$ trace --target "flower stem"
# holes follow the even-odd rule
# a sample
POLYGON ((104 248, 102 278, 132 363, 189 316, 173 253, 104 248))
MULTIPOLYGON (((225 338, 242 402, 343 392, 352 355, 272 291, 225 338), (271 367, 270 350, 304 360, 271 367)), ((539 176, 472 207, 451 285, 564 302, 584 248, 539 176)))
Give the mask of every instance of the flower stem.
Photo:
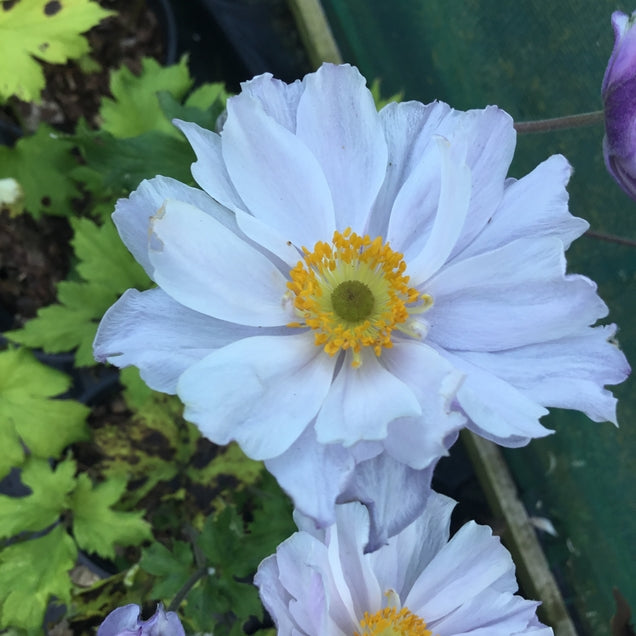
POLYGON ((597 239, 631 247, 636 247, 636 240, 630 239, 615 235, 603 233, 591 230, 585 232, 586 236, 597 239))
POLYGON ((539 133, 572 128, 591 126, 604 121, 604 110, 596 111, 561 117, 539 120, 520 122, 516 122, 514 126, 517 132, 521 134, 528 133, 539 133))
POLYGON ((209 568, 207 567, 200 567, 188 578, 182 587, 172 600, 168 608, 168 611, 177 611, 178 608, 187 595, 199 580, 208 574, 209 568))

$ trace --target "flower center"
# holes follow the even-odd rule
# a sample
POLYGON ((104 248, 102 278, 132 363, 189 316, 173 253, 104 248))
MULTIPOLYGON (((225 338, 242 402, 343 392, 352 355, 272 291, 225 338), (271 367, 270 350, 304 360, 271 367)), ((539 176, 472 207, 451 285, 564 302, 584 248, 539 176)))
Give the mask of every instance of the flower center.
POLYGON ((315 331, 315 343, 332 356, 342 350, 351 350, 353 354, 353 367, 361 365, 360 352, 362 347, 371 347, 378 357, 383 349, 392 347, 391 333, 396 329, 408 334, 418 336, 415 331, 408 328, 409 313, 424 311, 432 305, 432 298, 407 285, 410 278, 405 275, 406 265, 401 254, 394 251, 378 237, 372 240, 368 235, 359 236, 347 228, 343 233, 335 231, 331 243, 317 242, 312 252, 303 246, 304 257, 290 272, 288 297, 292 298, 299 321, 290 323, 288 327, 309 327, 315 331))
POLYGON ((426 624, 424 620, 411 612, 405 607, 399 610, 394 607, 388 607, 371 615, 369 612, 365 612, 364 617, 360 622, 362 632, 355 632, 355 636, 432 636, 432 632, 426 628, 426 624))

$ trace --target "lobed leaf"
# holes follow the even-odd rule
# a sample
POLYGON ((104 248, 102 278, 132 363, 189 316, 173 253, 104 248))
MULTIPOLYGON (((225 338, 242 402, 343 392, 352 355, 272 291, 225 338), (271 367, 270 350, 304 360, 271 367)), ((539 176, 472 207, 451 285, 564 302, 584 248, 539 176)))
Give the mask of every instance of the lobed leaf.
POLYGON ((81 34, 87 31, 113 12, 101 8, 97 3, 86 0, 19 0, 14 3, 2 3, 0 10, 0 102, 14 95, 25 101, 40 102, 40 93, 45 84, 43 72, 36 59, 51 63, 64 63, 70 59, 79 58, 89 52, 89 44, 81 34))
POLYGON ((89 552, 94 552, 105 558, 113 558, 115 554, 115 545, 137 545, 152 538, 149 524, 142 518, 144 511, 128 512, 113 510, 112 506, 118 502, 126 487, 126 479, 111 475, 108 480, 94 486, 87 474, 83 473, 78 476, 77 486, 71 498, 70 505, 73 512, 73 533, 79 547, 89 552))
POLYGON ((71 586, 69 571, 75 564, 77 550, 73 541, 60 524, 44 536, 5 547, 0 553, 0 628, 13 627, 36 630, 41 628, 47 606, 53 597, 60 603, 69 603, 71 586))

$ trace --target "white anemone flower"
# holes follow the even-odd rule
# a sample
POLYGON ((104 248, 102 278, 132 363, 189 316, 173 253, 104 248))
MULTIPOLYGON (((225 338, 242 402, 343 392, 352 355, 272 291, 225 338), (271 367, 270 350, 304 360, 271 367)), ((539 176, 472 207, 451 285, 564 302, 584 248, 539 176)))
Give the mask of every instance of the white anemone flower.
POLYGON ((488 527, 468 522, 449 539, 450 515, 455 502, 444 496, 432 493, 424 513, 375 552, 365 553, 364 548, 369 526, 368 511, 356 502, 336 506, 336 524, 318 531, 310 520, 296 515, 300 530, 278 547, 276 553, 261 562, 255 578, 263 603, 276 624, 278 636, 471 636, 510 636, 514 634, 552 635, 553 631, 539 622, 536 616, 537 603, 518 596, 514 565, 509 554, 488 527))
POLYGON ((397 531, 423 510, 433 465, 465 426, 505 446, 517 446, 551 433, 538 422, 550 406, 580 409, 595 421, 615 420, 615 400, 603 385, 622 382, 629 369, 623 354, 609 341, 615 328, 591 326, 608 312, 590 279, 565 273, 564 249, 589 226, 568 212, 566 186, 571 170, 563 156, 553 156, 520 180, 506 178, 516 140, 511 118, 496 106, 461 113, 442 103, 391 103, 378 113, 364 79, 354 67, 327 65, 289 85, 265 74, 243 84, 241 93, 227 101, 227 118, 220 134, 177 120, 197 155, 191 171, 201 190, 162 176, 143 182, 129 198, 118 201, 113 217, 123 241, 158 287, 147 291, 128 290, 104 316, 95 339, 95 358, 121 366, 136 365, 151 389, 178 394, 185 404, 185 416, 216 444, 237 441, 249 457, 263 460, 302 511, 324 526, 333 522, 335 501, 374 501, 366 479, 377 463, 393 464, 395 485, 404 484, 404 498, 388 525, 377 526, 379 540, 397 531))

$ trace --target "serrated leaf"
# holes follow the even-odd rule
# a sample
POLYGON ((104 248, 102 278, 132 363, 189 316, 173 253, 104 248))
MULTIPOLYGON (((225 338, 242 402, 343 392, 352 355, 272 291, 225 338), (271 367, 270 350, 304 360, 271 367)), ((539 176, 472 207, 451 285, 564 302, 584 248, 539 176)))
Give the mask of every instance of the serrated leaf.
POLYGON ((150 282, 142 267, 138 264, 123 243, 114 224, 110 222, 98 225, 88 219, 82 218, 70 221, 75 233, 71 242, 80 261, 76 269, 85 281, 100 284, 118 294, 131 287, 146 288, 150 282))
POLYGON ((77 486, 71 498, 71 507, 73 511, 73 533, 78 544, 84 550, 96 553, 105 558, 113 558, 115 554, 115 545, 125 546, 138 544, 153 537, 149 525, 142 517, 144 512, 126 512, 113 510, 112 506, 118 502, 126 487, 126 479, 113 476, 94 487, 89 477, 84 473, 78 476, 77 486))
POLYGON ((193 572, 193 557, 190 545, 180 541, 173 541, 172 550, 168 550, 164 545, 157 543, 152 544, 149 548, 143 551, 140 566, 147 572, 158 578, 150 593, 153 598, 162 599, 167 599, 175 595, 183 586, 193 572))
POLYGON ((66 391, 70 385, 70 379, 63 373, 37 362, 31 353, 24 349, 12 349, 0 353, 0 440, 12 440, 17 435, 24 443, 32 454, 38 457, 57 457, 68 444, 87 438, 88 434, 85 424, 85 419, 88 413, 87 407, 70 400, 58 400, 50 398, 66 391))
MULTIPOLYGON (((74 183, 69 177, 69 172, 77 166, 77 162, 71 151, 73 147, 72 142, 42 123, 34 134, 19 139, 14 148, 0 145, 0 178, 14 178, 22 188, 24 208, 35 218, 39 218, 42 214, 67 215, 72 214, 71 200, 80 194, 74 183)), ((26 0, 21 1, 26 5, 26 0)), ((0 8, 0 20, 2 15, 0 8)))
POLYGON ((72 241, 76 255, 80 260, 76 271, 85 278, 85 282, 63 281, 58 284, 58 303, 38 310, 37 316, 19 330, 7 332, 6 336, 13 341, 32 347, 41 348, 48 353, 70 351, 77 347, 75 366, 89 366, 95 364, 92 352, 92 345, 99 321, 105 312, 116 300, 118 296, 130 287, 147 288, 150 282, 147 276, 128 251, 118 235, 115 226, 110 220, 100 226, 87 219, 75 219, 72 223, 75 233, 72 241))
POLYGON ((187 67, 187 57, 183 56, 178 64, 163 68, 155 59, 145 57, 142 61, 142 70, 139 76, 135 76, 127 67, 123 66, 111 74, 110 89, 113 99, 103 97, 100 112, 102 123, 102 129, 119 138, 135 137, 147 131, 162 131, 174 137, 180 136, 178 132, 162 112, 156 94, 160 91, 166 91, 179 101, 186 93, 192 84, 187 67))
POLYGON ((120 139, 104 131, 94 132, 78 127, 78 133, 75 139, 87 164, 101 179, 102 187, 109 191, 118 195, 124 195, 135 189, 143 179, 149 179, 159 174, 169 176, 188 184, 193 183, 189 168, 195 157, 190 145, 181 137, 176 137, 161 131, 150 131, 133 138, 120 139))
POLYGON ((22 482, 31 489, 32 494, 21 497, 12 497, 0 494, 0 537, 8 538, 23 532, 42 530, 56 522, 62 513, 68 506, 68 495, 75 488, 76 482, 75 476, 76 466, 72 460, 62 461, 53 471, 46 460, 30 458, 22 469, 21 478, 22 482))
POLYGON ((197 541, 198 545, 210 563, 217 569, 226 569, 234 574, 234 567, 236 563, 236 557, 242 549, 243 531, 243 522, 233 506, 228 506, 216 516, 209 516, 206 520, 197 541))
POLYGON ((3 2, 0 11, 0 101, 14 95, 23 100, 39 103, 41 91, 45 84, 43 72, 35 58, 51 63, 64 63, 68 60, 80 57, 89 52, 89 44, 81 34, 87 31, 113 12, 102 9, 97 3, 86 0, 66 0, 60 1, 38 0, 20 0, 10 5, 3 2))
POLYGON ((45 611, 52 597, 60 603, 70 603, 71 582, 68 573, 75 563, 77 552, 75 545, 62 526, 58 525, 50 532, 42 537, 11 545, 0 550, 0 628, 17 627, 28 629, 41 628, 45 611))
POLYGON ((197 124, 207 129, 214 130, 218 119, 225 108, 226 101, 228 96, 222 84, 209 84, 201 87, 196 91, 182 104, 172 95, 165 91, 158 92, 157 96, 161 109, 168 121, 179 119, 197 124))

